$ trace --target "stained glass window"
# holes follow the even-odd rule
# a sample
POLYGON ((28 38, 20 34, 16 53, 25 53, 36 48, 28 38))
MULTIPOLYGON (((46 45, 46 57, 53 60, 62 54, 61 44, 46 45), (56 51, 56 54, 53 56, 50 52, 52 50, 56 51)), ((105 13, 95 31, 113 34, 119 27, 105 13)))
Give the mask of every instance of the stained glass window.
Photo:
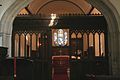
POLYGON ((52 40, 52 45, 55 46, 68 46, 69 44, 69 36, 68 38, 69 34, 69 29, 52 29, 52 37, 53 35, 52 40))

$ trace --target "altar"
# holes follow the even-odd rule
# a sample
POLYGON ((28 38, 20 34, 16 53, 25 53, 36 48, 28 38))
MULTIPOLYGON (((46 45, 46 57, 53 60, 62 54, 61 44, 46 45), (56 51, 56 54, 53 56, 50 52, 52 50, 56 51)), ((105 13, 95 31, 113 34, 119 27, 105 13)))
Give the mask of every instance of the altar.
POLYGON ((69 63, 69 56, 67 55, 60 55, 58 56, 52 56, 52 64, 54 67, 58 67, 56 66, 60 67, 60 66, 64 67, 68 67, 69 63))
POLYGON ((69 56, 67 55, 60 55, 56 56, 52 56, 52 60, 69 60, 69 56))

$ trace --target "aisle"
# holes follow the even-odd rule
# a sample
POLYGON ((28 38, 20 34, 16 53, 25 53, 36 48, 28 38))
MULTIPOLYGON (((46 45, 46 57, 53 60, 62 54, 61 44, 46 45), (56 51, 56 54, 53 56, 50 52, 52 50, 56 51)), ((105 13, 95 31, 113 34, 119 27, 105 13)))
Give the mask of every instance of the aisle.
POLYGON ((52 77, 53 79, 51 80, 69 80, 69 75, 68 71, 69 65, 69 57, 63 56, 62 56, 57 57, 59 56, 53 58, 53 65, 52 63, 53 67, 52 70, 53 68, 52 72, 53 70, 52 74, 53 72, 52 77))

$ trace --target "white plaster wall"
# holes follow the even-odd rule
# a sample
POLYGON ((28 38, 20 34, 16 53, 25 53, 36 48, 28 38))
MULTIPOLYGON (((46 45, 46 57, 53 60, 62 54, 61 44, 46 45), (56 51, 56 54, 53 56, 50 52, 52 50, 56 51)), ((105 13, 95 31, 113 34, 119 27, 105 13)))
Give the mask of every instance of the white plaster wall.
MULTIPOLYGON (((49 2, 54 0, 34 0, 30 5, 29 7, 28 7, 30 11, 34 14, 36 14, 39 9, 40 8, 44 5, 49 2)), ((86 2, 87 1, 81 0, 66 0, 72 2, 78 5, 84 12, 85 13, 87 14, 90 10, 91 9, 91 5, 86 2)), ((56 2, 55 0, 54 2, 51 3, 53 3, 56 2)), ((50 2, 49 5, 50 4, 51 4, 50 2)), ((62 0, 62 1, 63 1, 64 0, 62 0)), ((66 1, 65 0, 65 2, 66 2, 66 1)), ((63 5, 64 5, 64 4, 63 3, 63 5)), ((54 6, 55 6, 55 5, 54 4, 54 6)), ((78 11, 79 11, 79 10, 78 9, 78 11)), ((48 4, 47 4, 47 5, 48 5, 48 4)))

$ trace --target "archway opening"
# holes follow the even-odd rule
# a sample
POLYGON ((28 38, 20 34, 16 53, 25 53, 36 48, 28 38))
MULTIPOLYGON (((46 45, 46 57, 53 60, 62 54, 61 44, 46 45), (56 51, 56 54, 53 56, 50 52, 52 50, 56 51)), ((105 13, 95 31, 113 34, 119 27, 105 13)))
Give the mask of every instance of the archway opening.
MULTIPOLYGON (((30 59, 35 60, 37 59, 42 61, 46 60, 48 62, 52 60, 52 63, 48 63, 52 65, 54 66, 49 66, 46 68, 53 68, 49 71, 53 72, 51 74, 53 80, 62 79, 57 77, 63 76, 66 80, 68 79, 72 79, 79 78, 77 79, 88 77, 88 75, 105 75, 109 74, 108 61, 107 35, 108 31, 107 30, 107 24, 105 19, 101 12, 99 11, 94 7, 85 1, 81 2, 86 4, 87 5, 80 8, 77 7, 80 5, 74 6, 75 5, 70 3, 72 2, 67 2, 62 0, 58 0, 60 1, 55 1, 49 2, 44 5, 37 11, 36 15, 32 14, 35 10, 30 9, 30 7, 34 7, 32 3, 28 6, 21 10, 19 14, 15 19, 13 25, 13 35, 19 34, 19 37, 17 38, 13 36, 13 47, 19 46, 21 46, 17 48, 18 50, 14 49, 13 54, 13 56, 18 54, 20 54, 17 57, 30 59), (73 6, 74 10, 69 7, 68 8, 69 4, 73 6), (85 6, 89 8, 89 10, 85 10, 85 6), (79 71, 80 75, 79 77, 76 73, 79 71), (55 4, 58 4, 57 7, 52 6, 55 4), (47 11, 48 9, 48 14, 44 13, 44 11, 47 11), (54 12, 52 9, 53 7, 56 8, 54 12), (39 14, 41 9, 43 13, 39 14), (61 11, 62 8, 65 8, 65 10, 61 11), (81 10, 78 14, 78 9, 81 10), (65 4, 68 4, 66 8, 65 4), (86 66, 90 66, 89 68, 86 66), (67 9, 67 12, 63 12, 66 11, 67 9), (14 53, 17 51, 17 53, 14 53), (52 13, 57 13, 55 14, 52 13), (28 36, 29 33, 29 38, 28 36)), ((45 72, 45 68, 41 68, 44 72, 38 72, 40 73, 44 75, 44 74, 48 72, 48 71, 45 72)))
MULTIPOLYGON (((94 4, 94 3, 93 2, 93 4, 94 4)), ((98 7, 99 7, 99 6, 98 5, 98 7)), ((102 10, 101 9, 101 11, 102 11, 102 10)), ((15 11, 15 13, 16 13, 16 12, 15 11)), ((106 16, 105 15, 105 17, 106 17, 106 16)), ((109 26, 108 25, 108 27, 109 27, 109 26)), ((100 48, 100 47, 99 46, 99 48, 100 48)), ((113 52, 114 52, 114 51, 113 50, 113 52)))

